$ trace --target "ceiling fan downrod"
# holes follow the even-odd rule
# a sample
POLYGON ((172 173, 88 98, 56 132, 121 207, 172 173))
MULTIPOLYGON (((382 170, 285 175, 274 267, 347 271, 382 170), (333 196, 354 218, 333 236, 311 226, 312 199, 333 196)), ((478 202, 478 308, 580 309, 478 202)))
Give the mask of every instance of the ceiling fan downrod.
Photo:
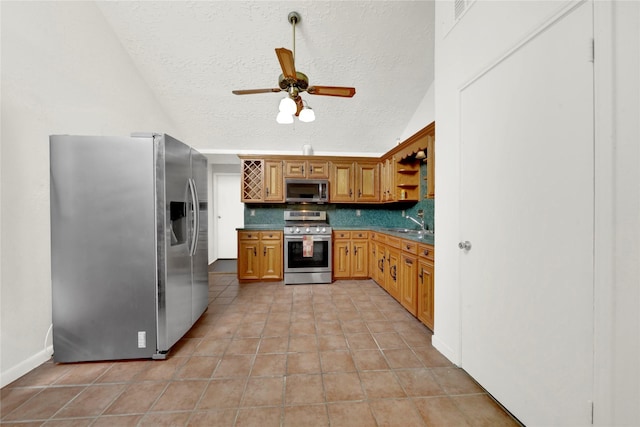
POLYGON ((288 21, 292 24, 293 30, 293 55, 294 63, 295 63, 296 41, 296 33, 295 29, 296 23, 300 22, 301 21, 301 17, 300 16, 297 12, 293 11, 288 14, 288 21))

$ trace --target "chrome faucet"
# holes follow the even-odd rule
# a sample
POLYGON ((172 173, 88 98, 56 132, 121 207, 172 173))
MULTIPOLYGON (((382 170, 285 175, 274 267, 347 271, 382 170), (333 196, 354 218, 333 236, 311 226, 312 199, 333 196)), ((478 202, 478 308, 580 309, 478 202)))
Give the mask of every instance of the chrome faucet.
POLYGON ((424 232, 428 231, 427 224, 425 223, 423 210, 421 209, 420 209, 417 214, 418 218, 420 218, 420 220, 418 220, 408 215, 405 215, 405 218, 409 219, 411 221, 420 226, 420 231, 424 231, 424 232))
POLYGON ((422 221, 419 221, 415 219, 408 215, 407 215, 404 217, 412 221, 421 227, 422 230, 426 230, 425 228, 425 224, 423 219, 420 220, 422 221))

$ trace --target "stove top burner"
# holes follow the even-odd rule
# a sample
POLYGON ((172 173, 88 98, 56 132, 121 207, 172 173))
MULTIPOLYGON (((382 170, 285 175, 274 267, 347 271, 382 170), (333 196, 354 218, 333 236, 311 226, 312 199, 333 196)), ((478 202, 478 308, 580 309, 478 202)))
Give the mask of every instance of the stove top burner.
POLYGON ((332 230, 327 221, 326 220, 326 211, 320 211, 296 210, 294 211, 285 211, 284 214, 285 223, 284 232, 285 235, 300 235, 304 234, 321 235, 330 235, 332 230))

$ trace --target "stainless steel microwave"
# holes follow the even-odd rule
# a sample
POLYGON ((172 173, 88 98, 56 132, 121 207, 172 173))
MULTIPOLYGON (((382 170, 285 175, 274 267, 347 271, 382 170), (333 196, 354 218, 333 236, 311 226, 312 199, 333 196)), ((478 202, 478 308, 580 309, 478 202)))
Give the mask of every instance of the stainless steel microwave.
POLYGON ((328 180, 316 179, 285 179, 285 201, 293 203, 328 203, 328 180))

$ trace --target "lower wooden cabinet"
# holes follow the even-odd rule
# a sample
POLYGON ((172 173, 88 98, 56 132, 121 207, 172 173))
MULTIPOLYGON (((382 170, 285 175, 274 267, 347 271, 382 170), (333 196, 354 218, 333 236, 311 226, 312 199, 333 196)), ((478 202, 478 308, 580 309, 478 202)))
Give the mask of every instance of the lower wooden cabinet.
POLYGON ((419 249, 417 292, 417 317, 428 327, 433 330, 434 328, 434 247, 431 245, 426 245, 420 244, 419 249))
POLYGON ((384 266, 384 287, 387 292, 398 301, 400 301, 401 293, 400 282, 400 278, 398 274, 398 268, 400 256, 400 252, 397 248, 389 246, 385 246, 385 260, 386 262, 384 266))
POLYGON ((418 277, 418 260, 416 256, 403 251, 401 255, 400 264, 400 302, 412 315, 416 316, 417 312, 417 301, 418 285, 417 281, 418 277))
POLYGON ((371 231, 369 235, 369 277, 388 292, 392 296, 408 311, 433 331, 434 323, 434 249, 433 245, 418 243, 412 240, 404 239, 382 233, 371 231))
POLYGON ((369 277, 368 270, 369 265, 368 258, 368 233, 365 231, 336 231, 333 237, 333 275, 335 279, 358 278, 365 278, 369 277))
POLYGON ((283 280, 283 231, 238 231, 238 280, 283 280))

